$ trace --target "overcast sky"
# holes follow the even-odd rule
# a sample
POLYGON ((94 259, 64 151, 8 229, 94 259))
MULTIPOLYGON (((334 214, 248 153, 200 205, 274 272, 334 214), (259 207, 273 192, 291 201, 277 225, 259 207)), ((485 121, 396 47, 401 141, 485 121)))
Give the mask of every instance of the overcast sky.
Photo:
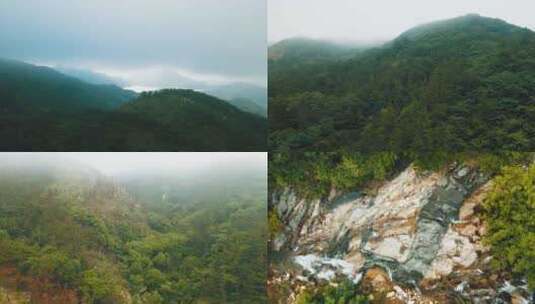
POLYGON ((69 164, 72 162, 84 165, 92 168, 106 175, 112 176, 131 173, 142 172, 171 172, 175 171, 185 173, 200 172, 206 169, 218 167, 231 167, 241 168, 248 167, 266 171, 267 175, 267 153, 261 152, 202 152, 188 153, 184 152, 174 153, 129 153, 125 152, 113 153, 69 152, 47 153, 9 153, 5 152, 0 154, 0 164, 27 165, 34 163, 40 164, 44 162, 52 164, 69 164))
POLYGON ((244 152, 236 153, 219 152, 171 153, 96 153, 81 152, 83 153, 59 153, 60 156, 76 160, 92 167, 105 174, 114 175, 134 171, 156 171, 154 170, 185 172, 200 171, 212 167, 224 165, 240 167, 251 166, 261 168, 267 167, 267 153, 248 153, 244 152))
POLYGON ((85 1, 63 0, 2 0, 0 4, 0 57, 19 59, 50 66, 59 65, 89 69, 93 71, 127 78, 129 85, 154 86, 157 70, 161 71, 163 78, 169 78, 169 72, 178 78, 185 77, 196 80, 220 83, 234 81, 266 84, 266 0, 95 0, 85 1), (151 73, 151 84, 143 83, 143 72, 147 68, 151 73))
POLYGON ((531 0, 450 0, 446 1, 432 0, 293 0, 268 0, 268 42, 273 43, 286 38, 301 36, 313 38, 347 41, 357 41, 372 42, 390 40, 404 31, 416 25, 437 20, 450 18, 472 13, 503 19, 508 22, 535 30, 535 1, 531 0))

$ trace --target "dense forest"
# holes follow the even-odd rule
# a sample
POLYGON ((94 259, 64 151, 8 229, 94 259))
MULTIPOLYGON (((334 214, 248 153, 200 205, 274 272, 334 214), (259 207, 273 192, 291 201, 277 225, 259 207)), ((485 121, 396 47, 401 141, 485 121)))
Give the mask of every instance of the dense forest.
POLYGON ((256 167, 245 167, 234 169, 232 175, 224 165, 192 174, 162 169, 108 177, 91 168, 64 159, 16 158, 3 156, 0 165, 0 283, 0 302, 7 297, 16 303, 264 303, 266 295, 266 172, 256 167))
MULTIPOLYGON (((267 120, 263 117, 239 109, 233 104, 209 95, 191 90, 171 89, 138 94, 112 85, 101 85, 91 84, 60 73, 52 69, 9 60, 0 60, 0 135, 2 139, 0 147, 3 151, 262 151, 266 149, 267 120)), ((241 99, 232 103, 249 108, 254 112, 262 114, 262 109, 257 107, 255 103, 241 99)))
POLYGON ((277 191, 290 187, 303 197, 312 198, 323 198, 329 195, 329 191, 334 188, 343 192, 358 187, 362 187, 374 182, 381 182, 394 176, 411 164, 422 170, 439 170, 447 164, 457 162, 476 162, 482 171, 492 175, 499 173, 501 169, 509 165, 530 163, 534 157, 532 153, 503 151, 490 153, 476 152, 460 152, 452 153, 443 151, 427 152, 414 152, 406 151, 402 152, 384 151, 369 153, 355 152, 342 151, 291 153, 271 153, 269 160, 270 165, 269 176, 269 183, 271 191, 277 191))
POLYGON ((534 141, 535 129, 531 122, 535 120, 535 33, 500 20, 473 15, 418 26, 405 32, 395 39, 380 46, 350 46, 318 41, 312 42, 300 39, 283 41, 269 48, 269 86, 270 148, 280 151, 299 150, 304 151, 317 150, 328 151, 341 147, 358 151, 438 151, 466 151, 501 150, 532 151, 535 147, 534 141))

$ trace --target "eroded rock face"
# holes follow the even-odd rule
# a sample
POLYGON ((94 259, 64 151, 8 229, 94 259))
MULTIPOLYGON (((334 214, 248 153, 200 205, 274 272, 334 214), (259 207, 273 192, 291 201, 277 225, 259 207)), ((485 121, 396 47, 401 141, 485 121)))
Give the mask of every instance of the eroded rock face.
MULTIPOLYGON (((480 242, 485 229, 475 211, 489 186, 488 177, 473 168, 462 165, 452 165, 447 171, 439 173, 428 173, 418 172, 411 166, 396 177, 379 188, 375 194, 365 194, 357 191, 340 196, 333 192, 328 199, 310 201, 300 200, 289 191, 273 197, 272 203, 280 218, 286 225, 286 231, 279 236, 272 246, 275 252, 284 252, 285 260, 290 261, 293 267, 280 269, 292 283, 309 284, 319 282, 330 282, 342 276, 356 282, 382 270, 381 278, 388 277, 389 290, 384 292, 396 303, 428 303, 434 299, 440 303, 452 293, 467 296, 479 303, 500 303, 487 301, 498 298, 498 293, 486 293, 486 288, 498 290, 503 282, 497 279, 471 288, 460 286, 458 291, 449 289, 446 293, 439 293, 448 288, 440 284, 455 273, 466 271, 477 279, 488 274, 479 268, 485 268, 481 259, 488 258, 487 250, 480 242), (419 290, 423 287, 427 290, 436 290, 437 294, 426 295, 419 290), (466 290, 478 291, 481 295, 471 294, 466 290)), ((465 282, 453 281, 456 286, 465 282)))
MULTIPOLYGON (((335 258, 319 257, 312 254, 308 255, 295 256, 294 262, 301 266, 304 271, 304 275, 309 274, 314 278, 330 281, 341 276, 348 278, 355 283, 359 282, 361 278, 361 274, 358 273, 358 268, 353 263, 340 259, 335 258)), ((308 281, 308 277, 302 276, 298 280, 308 281)))

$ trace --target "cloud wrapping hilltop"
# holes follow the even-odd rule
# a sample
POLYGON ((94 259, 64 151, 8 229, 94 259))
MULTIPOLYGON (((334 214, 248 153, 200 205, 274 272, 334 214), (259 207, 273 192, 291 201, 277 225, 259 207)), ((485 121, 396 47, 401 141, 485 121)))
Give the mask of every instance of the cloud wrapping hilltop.
POLYGON ((323 39, 345 40, 365 42, 373 42, 389 40, 399 35, 402 31, 415 25, 472 13, 503 19, 515 24, 535 29, 535 21, 532 13, 535 9, 535 2, 522 0, 461 0, 439 1, 415 0, 396 1, 386 0, 336 0, 332 1, 314 0, 269 0, 268 13, 268 42, 274 43, 284 39, 299 36, 323 39))

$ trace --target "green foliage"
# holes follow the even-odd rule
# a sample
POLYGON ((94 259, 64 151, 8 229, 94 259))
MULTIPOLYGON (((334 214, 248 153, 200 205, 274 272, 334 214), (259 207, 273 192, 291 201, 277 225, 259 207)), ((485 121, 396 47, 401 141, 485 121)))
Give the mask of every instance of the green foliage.
POLYGON ((150 292, 142 295, 141 298, 141 303, 146 304, 161 304, 165 303, 164 300, 157 291, 153 291, 155 292, 150 292))
POLYGON ((23 240, 12 239, 5 231, 0 236, 0 243, 2 250, 0 253, 0 263, 5 264, 13 264, 17 265, 22 268, 28 259, 37 254, 38 250, 38 247, 29 245, 23 240))
POLYGON ((270 239, 274 239, 272 238, 283 229, 283 225, 278 216, 277 217, 277 213, 272 210, 271 209, 268 213, 268 224, 270 239))
POLYGON ((97 303, 114 303, 113 299, 119 297, 120 287, 119 278, 105 268, 107 266, 100 266, 100 265, 92 269, 87 270, 83 272, 80 284, 80 291, 86 301, 97 303))
POLYGON ((80 280, 79 276, 82 269, 81 262, 77 259, 69 256, 65 253, 51 247, 43 247, 41 251, 32 256, 27 259, 24 266, 28 267, 31 273, 38 276, 48 276, 61 283, 67 285, 76 286, 80 280))
MULTIPOLYGON (((272 190, 278 191, 286 189, 293 189, 299 195, 311 198, 317 198, 326 197, 333 188, 344 192, 357 190, 374 181, 381 182, 397 173, 412 164, 419 170, 437 171, 454 162, 462 163, 466 162, 478 167, 484 174, 493 175, 499 172, 504 166, 530 163, 535 157, 533 153, 504 151, 492 153, 474 152, 448 152, 442 151, 418 152, 414 151, 394 152, 374 152, 368 153, 348 152, 342 150, 335 152, 310 152, 270 153, 269 183, 272 190)), ((276 218, 270 215, 269 219, 271 228, 278 228, 276 218)))
POLYGON ((159 268, 166 269, 168 268, 169 264, 169 256, 167 253, 161 252, 160 252, 152 260, 154 265, 159 268))
POLYGON ((228 174, 222 186, 207 176, 194 183, 199 189, 178 188, 181 193, 190 192, 184 199, 171 196, 162 204, 162 185, 171 181, 151 176, 147 179, 158 183, 141 182, 134 187, 128 184, 127 188, 136 190, 124 196, 122 188, 107 178, 71 168, 66 172, 57 169, 41 168, 31 172, 19 172, 0 165, 0 266, 13 266, 27 276, 74 290, 86 303, 126 303, 129 297, 136 303, 261 303, 266 301, 266 242, 268 235, 266 222, 265 177, 258 181, 250 176, 230 182, 228 174), (151 194, 139 199, 131 199, 137 191, 151 194))
POLYGON ((331 286, 327 286, 321 287, 318 290, 310 291, 305 290, 304 292, 300 293, 295 303, 302 304, 365 304, 369 303, 367 296, 359 295, 358 293, 356 285, 352 284, 349 282, 344 282, 339 286, 335 287, 331 286))
POLYGON ((262 151, 266 144, 266 135, 267 123, 266 119, 249 113, 244 112, 221 100, 209 95, 191 90, 184 90, 167 89, 154 92, 144 92, 135 100, 120 107, 120 112, 137 116, 141 119, 150 119, 156 122, 166 130, 170 139, 176 140, 175 147, 181 147, 181 150, 198 151, 228 151, 232 150, 249 151, 262 151))
POLYGON ((471 15, 413 29, 380 47, 345 52, 341 55, 334 52, 325 59, 325 46, 299 43, 292 45, 286 40, 270 48, 269 73, 270 148, 277 151, 333 151, 333 147, 362 152, 393 151, 496 151, 500 150, 533 151, 535 130, 530 122, 535 120, 535 107, 533 100, 535 92, 535 33, 527 29, 519 28, 498 20, 471 15))
POLYGON ((149 289, 158 289, 163 282, 165 282, 165 278, 164 276, 159 270, 152 268, 147 271, 145 275, 145 280, 144 280, 146 284, 149 289))
POLYGON ((494 258, 493 263, 498 268, 507 270, 527 277, 530 288, 535 289, 535 244, 535 219, 533 215, 535 211, 535 164, 528 167, 516 166, 505 167, 499 176, 495 177, 493 186, 484 203, 485 218, 488 229, 485 240, 491 247, 491 251, 494 258))
POLYGON ((274 153, 270 155, 270 164, 269 177, 271 186, 276 189, 292 188, 302 195, 313 197, 325 197, 332 188, 342 191, 355 189, 375 180, 383 180, 391 175, 395 170, 399 160, 398 155, 388 152, 384 152, 372 154, 365 154, 353 152, 307 152, 303 153, 274 153))
POLYGON ((504 167, 513 165, 524 164, 530 163, 534 158, 533 153, 512 152, 508 151, 504 151, 499 153, 479 153, 477 156, 479 166, 482 171, 488 174, 495 174, 499 173, 504 167))

